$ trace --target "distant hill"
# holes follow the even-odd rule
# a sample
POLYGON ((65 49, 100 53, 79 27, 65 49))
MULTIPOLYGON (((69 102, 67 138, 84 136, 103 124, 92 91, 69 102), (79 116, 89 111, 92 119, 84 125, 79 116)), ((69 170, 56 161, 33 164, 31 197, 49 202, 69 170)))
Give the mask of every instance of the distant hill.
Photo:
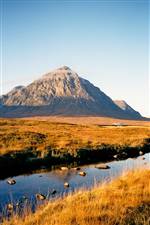
POLYGON ((126 104, 126 108, 120 106, 124 105, 115 101, 115 102, 97 87, 96 87, 91 83, 87 80, 79 77, 77 73, 73 71, 67 66, 64 66, 44 75, 39 79, 25 87, 21 86, 16 87, 11 91, 5 95, 1 96, 0 101, 1 108, 0 109, 0 117, 19 117, 38 116, 61 115, 68 116, 79 115, 102 116, 120 118, 134 119, 138 119, 142 118, 140 114, 132 109, 131 107, 126 104))

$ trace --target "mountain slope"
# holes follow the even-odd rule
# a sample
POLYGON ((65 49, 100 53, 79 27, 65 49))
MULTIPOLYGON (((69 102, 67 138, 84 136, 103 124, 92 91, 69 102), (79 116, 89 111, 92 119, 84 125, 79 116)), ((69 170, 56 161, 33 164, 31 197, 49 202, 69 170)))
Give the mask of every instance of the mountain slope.
POLYGON ((139 112, 136 111, 123 100, 114 100, 114 103, 119 107, 125 112, 131 115, 132 117, 132 115, 138 118, 141 116, 139 112))
POLYGON ((1 107, 0 116, 3 117, 12 117, 35 116, 62 115, 90 115, 107 116, 121 118, 134 118, 134 114, 129 113, 123 110, 114 103, 112 99, 105 94, 98 88, 96 87, 87 80, 80 77, 73 71, 69 67, 65 66, 46 74, 26 87, 20 86, 15 88, 7 94, 2 96, 0 100, 1 107))

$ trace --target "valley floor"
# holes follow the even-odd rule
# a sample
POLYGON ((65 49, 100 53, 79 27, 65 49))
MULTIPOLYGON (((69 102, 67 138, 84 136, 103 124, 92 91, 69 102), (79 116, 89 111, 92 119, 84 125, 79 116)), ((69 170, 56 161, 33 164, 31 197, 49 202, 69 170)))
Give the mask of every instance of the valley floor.
POLYGON ((76 193, 50 203, 46 203, 37 210, 34 214, 29 212, 21 218, 15 215, 8 221, 3 221, 2 225, 70 225, 132 225, 150 225, 150 219, 149 215, 150 209, 150 170, 146 169, 129 172, 113 181, 108 184, 103 184, 88 191, 84 190, 79 191, 76 193))
MULTIPOLYGON (((73 117, 72 119, 72 123, 70 123, 67 118, 68 123, 64 121, 59 122, 58 116, 56 121, 53 117, 53 120, 49 119, 45 120, 37 119, 0 119, 0 155, 4 155, 8 153, 13 153, 19 151, 35 150, 41 152, 43 152, 49 149, 54 149, 58 152, 63 150, 71 153, 75 153, 79 149, 84 148, 91 149, 95 149, 103 145, 109 145, 113 147, 120 147, 124 146, 133 147, 139 147, 143 145, 146 139, 150 139, 150 122, 143 122, 139 125, 120 125, 117 121, 117 125, 99 125, 98 120, 97 123, 92 122, 88 124, 82 124, 81 117, 76 124, 73 117)), ((88 117, 86 122, 88 123, 88 117)))

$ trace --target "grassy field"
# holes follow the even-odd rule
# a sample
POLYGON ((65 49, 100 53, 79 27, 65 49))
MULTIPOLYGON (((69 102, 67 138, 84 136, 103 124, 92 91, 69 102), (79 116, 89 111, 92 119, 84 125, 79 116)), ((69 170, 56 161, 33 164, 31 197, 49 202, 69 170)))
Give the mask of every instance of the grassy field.
POLYGON ((46 203, 42 206, 33 214, 29 212, 27 213, 20 219, 16 214, 9 221, 5 221, 1 224, 6 225, 72 225, 150 225, 150 219, 149 215, 150 209, 150 169, 144 169, 142 170, 129 172, 128 174, 124 175, 108 184, 104 184, 89 191, 83 190, 76 193, 50 203, 46 203))
POLYGON ((145 153, 150 152, 150 127, 145 125, 135 126, 119 126, 121 127, 98 125, 90 123, 88 124, 63 123, 57 121, 53 122, 50 120, 39 119, 35 118, 36 119, 0 119, 0 170, 3 171, 0 175, 1 178, 5 178, 36 169, 38 169, 43 166, 49 168, 54 165, 76 166, 87 163, 111 161, 115 159, 120 160, 132 157, 136 157, 145 153))
POLYGON ((147 123, 146 125, 142 124, 139 126, 124 126, 120 127, 110 126, 102 126, 90 123, 89 125, 85 124, 61 123, 57 121, 53 122, 50 120, 39 120, 35 119, 33 120, 10 119, 6 120, 4 119, 0 119, 0 154, 3 155, 9 152, 32 149, 40 151, 44 151, 46 149, 52 149, 66 151, 74 154, 78 149, 83 148, 95 149, 102 145, 121 146, 127 146, 134 147, 143 145, 146 139, 150 138, 150 128, 147 123))

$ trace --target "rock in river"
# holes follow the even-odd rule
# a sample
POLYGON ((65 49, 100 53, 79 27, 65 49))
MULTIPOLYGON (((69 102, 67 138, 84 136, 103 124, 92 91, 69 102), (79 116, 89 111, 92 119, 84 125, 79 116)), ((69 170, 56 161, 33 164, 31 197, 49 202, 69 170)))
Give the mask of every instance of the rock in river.
POLYGON ((73 169, 77 171, 80 170, 80 167, 74 167, 73 169))
POLYGON ((61 167, 60 169, 64 171, 68 170, 68 167, 61 167))
POLYGON ((85 176, 86 174, 86 172, 82 171, 80 172, 79 173, 80 176, 85 176))
POLYGON ((37 200, 45 200, 46 198, 46 196, 40 193, 37 193, 36 196, 37 200))
POLYGON ((13 185, 17 183, 16 182, 14 179, 8 179, 7 182, 9 185, 13 185))
POLYGON ((65 182, 64 185, 64 187, 67 187, 65 188, 69 187, 69 183, 67 182, 65 182))
POLYGON ((141 151, 139 151, 139 155, 142 155, 145 154, 141 151))
POLYGON ((105 164, 98 164, 100 165, 96 165, 95 168, 100 169, 109 169, 111 167, 105 164))

